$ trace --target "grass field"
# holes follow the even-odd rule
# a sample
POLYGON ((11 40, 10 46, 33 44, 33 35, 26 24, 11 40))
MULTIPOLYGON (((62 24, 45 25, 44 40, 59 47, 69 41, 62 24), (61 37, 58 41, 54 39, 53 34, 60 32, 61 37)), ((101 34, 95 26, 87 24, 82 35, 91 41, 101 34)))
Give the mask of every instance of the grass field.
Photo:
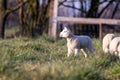
POLYGON ((67 54, 66 40, 64 39, 60 39, 62 40, 55 41, 49 38, 48 38, 44 35, 42 36, 34 39, 24 38, 18 38, 12 39, 0 40, 0 80, 115 80, 120 78, 120 60, 117 58, 108 54, 104 54, 102 51, 101 45, 101 41, 96 39, 93 39, 93 43, 95 50, 94 54, 90 54, 88 58, 84 58, 84 56, 81 52, 77 57, 74 57, 74 55, 72 55, 69 57, 66 56, 67 54))

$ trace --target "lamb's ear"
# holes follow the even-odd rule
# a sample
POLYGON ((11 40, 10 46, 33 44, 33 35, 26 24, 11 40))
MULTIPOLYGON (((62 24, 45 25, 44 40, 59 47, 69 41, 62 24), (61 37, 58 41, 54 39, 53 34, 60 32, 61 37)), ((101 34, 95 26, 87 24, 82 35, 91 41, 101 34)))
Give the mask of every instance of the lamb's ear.
POLYGON ((64 29, 71 30, 69 28, 65 26, 64 29))

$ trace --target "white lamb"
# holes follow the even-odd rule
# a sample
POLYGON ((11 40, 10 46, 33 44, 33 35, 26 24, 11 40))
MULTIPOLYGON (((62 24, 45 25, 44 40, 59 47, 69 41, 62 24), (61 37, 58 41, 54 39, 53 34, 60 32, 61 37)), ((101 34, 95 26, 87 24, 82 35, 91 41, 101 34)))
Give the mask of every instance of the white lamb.
POLYGON ((110 43, 109 49, 110 53, 116 55, 120 57, 120 37, 115 37, 110 43))
POLYGON ((102 42, 102 47, 104 52, 107 53, 109 52, 109 45, 111 41, 115 36, 114 34, 110 33, 109 33, 105 35, 102 42))
POLYGON ((120 59, 120 44, 119 42, 117 49, 117 54, 115 55, 119 56, 120 59))
POLYGON ((92 41, 90 37, 88 36, 78 36, 73 34, 70 30, 71 29, 69 29, 66 27, 65 26, 62 32, 60 32, 60 37, 63 37, 67 39, 68 55, 67 53, 68 58, 72 52, 73 50, 75 55, 76 56, 79 52, 80 50, 80 48, 86 58, 88 55, 88 49, 92 54, 94 50, 93 49, 92 41))

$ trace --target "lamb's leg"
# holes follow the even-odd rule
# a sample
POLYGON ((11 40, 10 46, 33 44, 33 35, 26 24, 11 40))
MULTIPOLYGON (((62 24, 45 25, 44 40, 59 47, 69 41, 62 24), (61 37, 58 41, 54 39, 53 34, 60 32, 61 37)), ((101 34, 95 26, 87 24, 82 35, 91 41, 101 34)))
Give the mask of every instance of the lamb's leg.
POLYGON ((90 52, 93 53, 94 51, 94 50, 91 46, 90 52))
POLYGON ((81 49, 81 50, 83 53, 86 59, 87 55, 88 57, 88 53, 87 49, 81 49))
POLYGON ((77 56, 79 52, 79 49, 74 49, 75 53, 75 56, 77 56))
POLYGON ((92 42, 90 39, 89 42, 87 49, 92 53, 94 52, 94 51, 93 47, 92 42))
POLYGON ((120 51, 118 54, 119 60, 120 58, 120 51))
POLYGON ((69 57, 72 52, 73 51, 69 48, 68 47, 68 52, 67 57, 69 57))

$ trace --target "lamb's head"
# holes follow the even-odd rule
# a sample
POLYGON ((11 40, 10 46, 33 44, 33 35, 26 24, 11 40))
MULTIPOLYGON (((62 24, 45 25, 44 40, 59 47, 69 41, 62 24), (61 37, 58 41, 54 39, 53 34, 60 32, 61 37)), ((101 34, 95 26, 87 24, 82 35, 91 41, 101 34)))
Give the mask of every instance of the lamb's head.
POLYGON ((72 35, 74 34, 70 31, 71 30, 66 27, 63 27, 65 28, 61 31, 59 36, 62 37, 67 38, 71 36, 72 35))

